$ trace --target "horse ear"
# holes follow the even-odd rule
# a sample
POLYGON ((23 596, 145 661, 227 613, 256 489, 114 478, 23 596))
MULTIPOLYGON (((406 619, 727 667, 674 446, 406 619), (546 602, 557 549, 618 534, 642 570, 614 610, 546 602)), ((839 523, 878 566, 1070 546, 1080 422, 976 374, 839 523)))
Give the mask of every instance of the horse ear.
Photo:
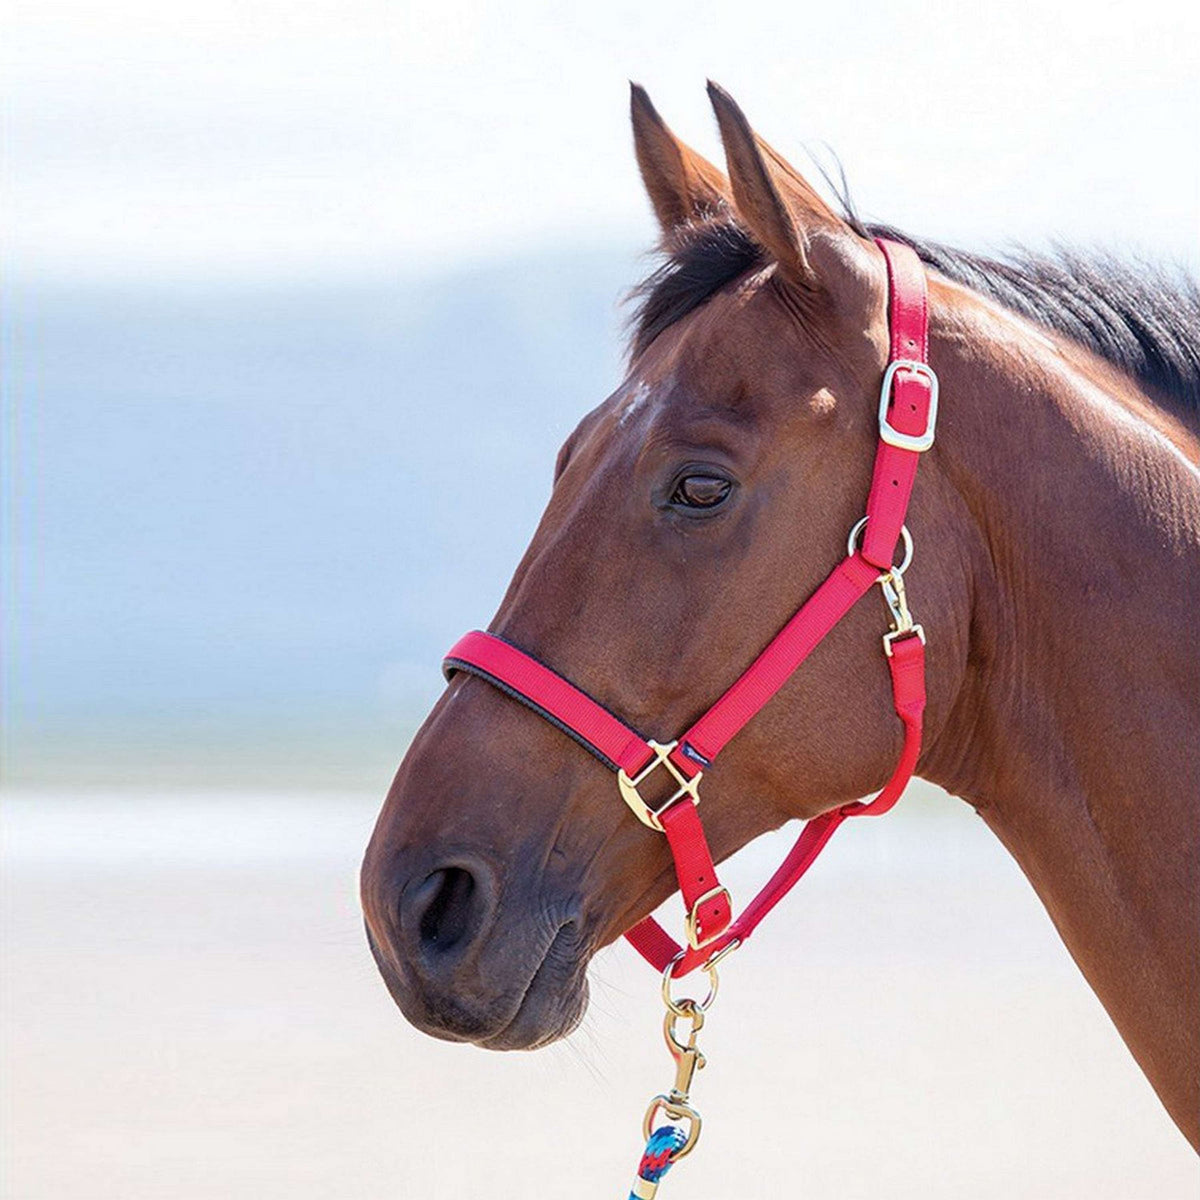
POLYGON ((631 116, 636 154, 642 178, 661 228, 668 237, 680 225, 715 213, 730 203, 729 183, 721 171, 678 139, 659 115, 645 90, 639 84, 631 83, 631 116))
POLYGON ((754 133, 740 107, 721 87, 709 80, 708 93, 716 115, 726 153, 735 207, 753 236, 795 281, 815 287, 820 273, 813 261, 814 235, 822 233, 855 236, 850 228, 792 166, 754 133))

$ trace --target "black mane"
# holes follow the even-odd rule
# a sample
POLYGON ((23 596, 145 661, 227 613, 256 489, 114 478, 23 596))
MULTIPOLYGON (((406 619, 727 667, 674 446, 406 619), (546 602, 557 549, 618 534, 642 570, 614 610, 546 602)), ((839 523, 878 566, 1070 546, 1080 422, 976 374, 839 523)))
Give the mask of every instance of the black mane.
MULTIPOLYGON (((1153 394, 1170 399, 1191 415, 1200 414, 1200 289, 1192 278, 1143 264, 1130 264, 1105 255, 1085 255, 1064 248, 1045 254, 1020 251, 1001 260, 914 237, 889 227, 862 223, 851 213, 846 218, 862 237, 885 236, 912 246, 927 266, 1028 318, 1069 337, 1135 378, 1153 394)), ((743 228, 727 215, 698 223, 682 232, 669 256, 634 292, 639 301, 633 324, 633 353, 639 353, 660 333, 706 301, 717 291, 750 271, 766 266, 770 259, 743 228)))

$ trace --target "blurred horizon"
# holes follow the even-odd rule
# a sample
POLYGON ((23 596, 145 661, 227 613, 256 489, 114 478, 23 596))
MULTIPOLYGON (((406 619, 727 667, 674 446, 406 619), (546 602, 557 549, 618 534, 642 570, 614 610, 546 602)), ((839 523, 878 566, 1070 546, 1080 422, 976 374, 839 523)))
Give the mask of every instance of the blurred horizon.
POLYGON ((548 495, 555 449, 578 418, 616 384, 622 282, 636 267, 634 251, 592 248, 413 279, 364 276, 314 281, 160 284, 25 285, 9 329, 9 376, 15 389, 38 402, 10 415, 11 495, 6 533, 5 777, 9 783, 247 783, 328 787, 385 783, 441 684, 439 655, 462 629, 488 621, 548 495), (472 503, 476 479, 493 476, 484 512, 472 503), (447 353, 469 338, 472 354, 447 353))
POLYGON ((1069 242, 1198 270, 1200 167, 1191 145, 1200 99, 1191 53, 1200 19, 1165 4, 1026 6, 969 14, 949 1, 912 10, 871 0, 850 24, 839 9, 801 13, 785 5, 608 6, 565 21, 540 0, 505 7, 460 0, 432 14, 370 0, 285 7, 276 0, 84 3, 16 0, 0 55, 6 75, 4 205, 3 780, 16 785, 384 786, 440 685, 439 656, 458 633, 488 621, 542 510, 559 442, 620 381, 622 295, 644 272, 655 232, 629 143, 626 79, 640 79, 680 136, 721 162, 703 85, 707 74, 727 85, 765 136, 811 177, 838 152, 863 216, 978 250, 1069 242), (918 89, 895 88, 895 65, 918 61, 930 74, 918 89))

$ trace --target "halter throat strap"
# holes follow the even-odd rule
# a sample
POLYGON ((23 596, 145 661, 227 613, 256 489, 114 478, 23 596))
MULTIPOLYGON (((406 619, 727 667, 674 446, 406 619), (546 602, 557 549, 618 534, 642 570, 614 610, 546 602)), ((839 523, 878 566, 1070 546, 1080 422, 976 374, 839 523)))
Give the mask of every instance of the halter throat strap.
POLYGON ((912 546, 904 522, 920 455, 932 445, 937 413, 937 378, 928 364, 928 316, 925 273, 916 252, 903 244, 876 239, 888 265, 890 358, 882 383, 879 410, 879 438, 865 518, 852 531, 847 554, 732 686, 676 741, 664 745, 647 738, 549 666, 495 634, 474 630, 453 646, 442 665, 448 680, 458 671, 478 675, 556 726, 616 773, 620 794, 640 821, 667 836, 686 912, 686 946, 680 946, 649 916, 625 934, 638 952, 659 970, 682 976, 743 941, 810 867, 842 821, 851 816, 883 814, 895 804, 913 774, 920 751, 925 694, 924 631, 908 615, 902 576, 912 546), (735 920, 728 891, 720 885, 698 812, 698 782, 723 748, 779 691, 829 631, 876 582, 883 587, 893 625, 883 640, 892 682, 893 704, 905 732, 902 750, 892 778, 874 800, 843 805, 807 822, 791 852, 755 898, 735 920), (898 569, 892 566, 896 546, 903 538, 906 562, 898 569), (643 797, 642 788, 655 788, 654 808, 643 797))

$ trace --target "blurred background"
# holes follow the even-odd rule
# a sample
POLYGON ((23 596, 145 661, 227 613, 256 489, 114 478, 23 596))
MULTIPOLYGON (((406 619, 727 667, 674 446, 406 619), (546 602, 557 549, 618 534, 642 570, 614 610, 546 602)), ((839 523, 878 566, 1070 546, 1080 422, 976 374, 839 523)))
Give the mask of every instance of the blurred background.
MULTIPOLYGON (((635 171, 626 115, 628 78, 643 82, 676 132, 721 161, 703 86, 707 74, 731 89, 760 131, 797 164, 842 162, 863 215, 981 250, 1064 241, 1197 270, 1200 208, 1196 10, 1168 3, 786 5, 453 3, 8 0, 4 20, 3 528, 4 1194, 7 1198, 526 1195, 546 1156, 563 1156, 571 1195, 616 1196, 636 1159, 641 1106, 668 1081, 652 982, 620 947, 597 963, 593 1015, 570 1043, 532 1056, 497 1056, 420 1039, 391 1008, 362 941, 354 894, 357 859, 406 742, 440 688, 439 655, 462 630, 487 622, 545 502, 558 443, 621 378, 623 294, 646 270, 655 230, 635 171)), ((680 1196, 864 1195, 1193 1196, 1200 1173, 1014 867, 964 806, 924 788, 878 829, 852 831, 735 968, 711 1027, 713 1068, 701 1080, 707 1144, 668 1184, 680 1196), (780 1144, 759 1172, 744 1150, 764 1121, 780 1144)), ((744 895, 779 849, 756 845, 733 868, 744 895)))

